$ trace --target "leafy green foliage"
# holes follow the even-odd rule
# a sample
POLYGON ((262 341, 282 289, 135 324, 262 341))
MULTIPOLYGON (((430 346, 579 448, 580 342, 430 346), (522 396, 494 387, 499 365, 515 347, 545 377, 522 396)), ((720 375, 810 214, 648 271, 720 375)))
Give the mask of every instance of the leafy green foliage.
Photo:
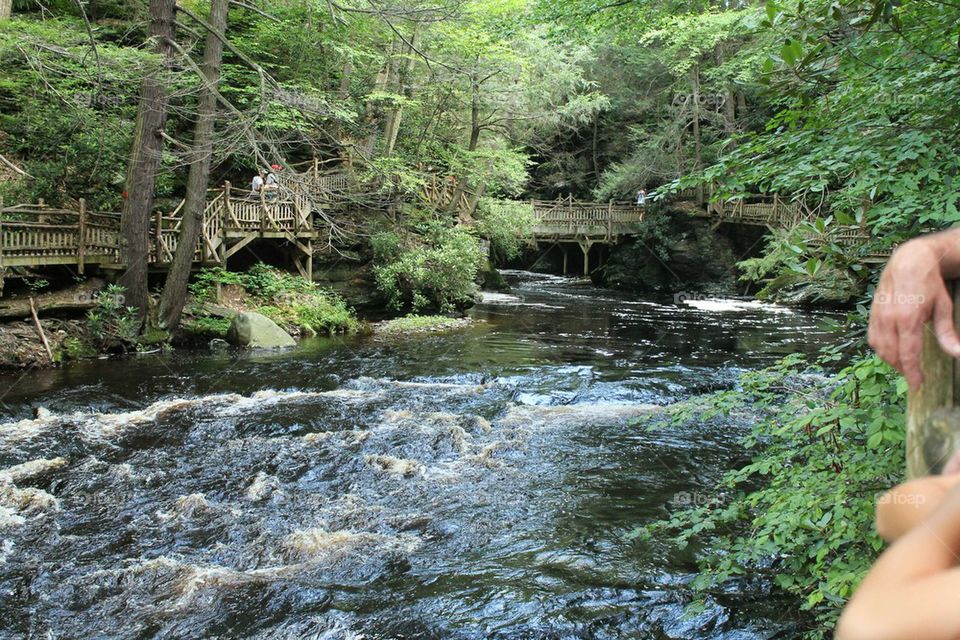
POLYGON ((525 241, 530 235, 534 221, 532 207, 527 203, 511 201, 483 199, 476 214, 478 221, 476 229, 479 234, 490 241, 492 250, 499 256, 506 260, 512 260, 520 254, 523 248, 525 241))
POLYGON ((669 534, 681 548, 696 541, 703 547, 698 560, 704 572, 695 586, 701 590, 735 577, 759 574, 769 575, 778 587, 803 599, 804 608, 813 611, 821 621, 831 625, 883 544, 873 529, 874 500, 903 476, 906 383, 888 366, 874 357, 860 359, 830 378, 816 367, 806 367, 801 356, 791 356, 768 370, 744 374, 737 389, 699 398, 672 408, 666 423, 679 424, 717 419, 747 412, 755 421, 741 444, 754 455, 751 463, 727 473, 711 497, 694 508, 678 511, 670 519, 634 533, 638 536, 669 534))
POLYGON ((389 244, 385 235, 376 241, 381 249, 374 271, 376 285, 391 307, 397 309, 408 307, 416 311, 434 309, 448 311, 471 304, 477 292, 476 280, 485 258, 478 239, 463 227, 449 227, 440 222, 426 221, 417 225, 419 233, 409 234, 398 244, 389 244))
POLYGON ((353 313, 339 296, 321 289, 306 279, 258 262, 245 273, 230 272, 220 267, 204 269, 197 274, 189 287, 194 299, 193 313, 199 317, 187 324, 187 329, 195 333, 223 338, 229 326, 228 320, 225 328, 222 320, 204 315, 203 303, 215 301, 217 285, 238 285, 251 297, 255 310, 269 317, 289 331, 299 333, 332 335, 338 333, 351 333, 359 330, 360 324, 353 313))
MULTIPOLYGON (((0 139, 5 155, 14 157, 33 178, 4 181, 0 188, 0 195, 8 202, 33 202, 41 198, 52 204, 61 203, 65 197, 86 197, 91 207, 102 211, 119 210, 123 179, 136 110, 136 96, 141 75, 153 62, 152 56, 135 48, 102 42, 97 48, 98 66, 94 64, 85 27, 81 20, 63 17, 40 22, 20 20, 0 22, 0 139)), ((160 193, 169 188, 169 180, 161 179, 157 186, 160 193)))
POLYGON ((109 285, 96 296, 96 306, 87 313, 85 324, 88 341, 99 351, 108 351, 118 349, 125 351, 137 342, 140 326, 140 321, 135 309, 124 305, 124 287, 117 285, 109 285))

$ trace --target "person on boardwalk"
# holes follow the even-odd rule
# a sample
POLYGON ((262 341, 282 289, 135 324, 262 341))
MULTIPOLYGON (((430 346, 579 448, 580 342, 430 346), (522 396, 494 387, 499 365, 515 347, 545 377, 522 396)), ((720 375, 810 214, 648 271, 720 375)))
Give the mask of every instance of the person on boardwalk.
POLYGON ((259 199, 264 189, 266 177, 264 171, 260 170, 253 178, 251 182, 251 198, 255 199, 259 199))
POLYGON ((637 206, 644 206, 647 200, 647 192, 645 189, 641 189, 637 192, 636 203, 637 206))
MULTIPOLYGON (((914 639, 949 640, 960 638, 960 612, 955 595, 960 589, 960 453, 954 453, 941 474, 915 479, 891 490, 878 500, 876 516, 877 532, 892 545, 881 555, 844 610, 836 630, 836 640, 914 639)), ((879 356, 903 374, 914 391, 923 383, 920 360, 925 327, 929 321, 939 343, 946 353, 960 358, 960 344, 954 320, 953 302, 945 281, 960 277, 960 228, 908 241, 895 252, 880 279, 871 311, 868 340, 879 356)))
POLYGON ((276 174, 282 169, 280 165, 274 163, 266 174, 265 182, 263 188, 268 199, 274 199, 277 197, 280 187, 279 181, 276 174))

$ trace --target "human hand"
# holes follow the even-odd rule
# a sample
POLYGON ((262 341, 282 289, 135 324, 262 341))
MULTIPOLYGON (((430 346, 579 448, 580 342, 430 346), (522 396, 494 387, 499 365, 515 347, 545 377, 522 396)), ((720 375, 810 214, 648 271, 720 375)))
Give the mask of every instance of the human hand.
POLYGON ((960 357, 960 343, 954 322, 953 303, 943 276, 943 259, 948 252, 956 252, 956 240, 945 233, 911 240, 896 251, 883 273, 872 304, 868 336, 869 342, 879 356, 903 374, 912 388, 917 388, 923 381, 920 361, 925 325, 932 320, 934 332, 942 348, 953 357, 960 357))

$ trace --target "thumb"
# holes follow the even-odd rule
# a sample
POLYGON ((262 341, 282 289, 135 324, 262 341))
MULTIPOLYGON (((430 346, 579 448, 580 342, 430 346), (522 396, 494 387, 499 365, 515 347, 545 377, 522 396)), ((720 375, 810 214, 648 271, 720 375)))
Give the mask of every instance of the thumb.
POLYGON ((948 292, 944 292, 936 298, 933 314, 933 325, 935 334, 940 345, 944 351, 954 357, 960 357, 960 338, 957 333, 954 317, 954 304, 948 292))

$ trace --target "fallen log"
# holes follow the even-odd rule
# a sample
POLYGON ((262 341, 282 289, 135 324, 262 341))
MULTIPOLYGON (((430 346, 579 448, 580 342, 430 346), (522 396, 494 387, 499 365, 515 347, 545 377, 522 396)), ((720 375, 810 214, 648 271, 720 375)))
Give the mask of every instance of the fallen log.
MULTIPOLYGON (((107 285, 102 279, 92 278, 69 288, 33 297, 35 310, 38 315, 46 315, 66 313, 80 313, 92 308, 96 305, 96 295, 107 285)), ((31 305, 31 297, 0 299, 0 320, 26 318, 32 316, 31 305)))

